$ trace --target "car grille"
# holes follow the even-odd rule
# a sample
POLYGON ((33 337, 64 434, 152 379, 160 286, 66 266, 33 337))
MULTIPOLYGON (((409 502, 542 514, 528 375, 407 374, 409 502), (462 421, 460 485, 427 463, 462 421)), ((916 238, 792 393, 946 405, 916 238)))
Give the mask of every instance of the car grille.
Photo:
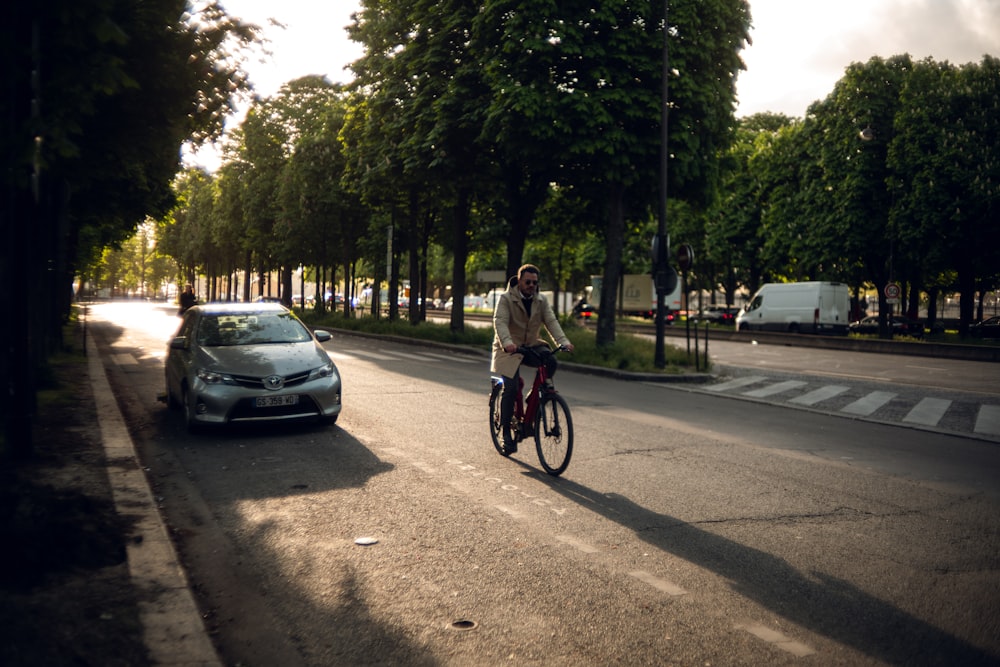
MULTIPOLYGON (((230 375, 240 386, 252 389, 258 389, 265 388, 264 382, 264 378, 253 376, 230 375)), ((284 387, 293 387, 301 384, 307 381, 310 373, 307 371, 302 373, 290 376, 284 377, 284 387)))

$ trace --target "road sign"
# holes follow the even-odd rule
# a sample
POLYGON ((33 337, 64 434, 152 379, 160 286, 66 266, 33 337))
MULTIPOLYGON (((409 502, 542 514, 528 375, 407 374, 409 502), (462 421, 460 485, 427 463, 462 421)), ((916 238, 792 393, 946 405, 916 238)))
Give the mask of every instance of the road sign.
POLYGON ((898 299, 901 294, 901 289, 899 284, 893 283, 888 283, 884 289, 884 294, 887 299, 898 299))

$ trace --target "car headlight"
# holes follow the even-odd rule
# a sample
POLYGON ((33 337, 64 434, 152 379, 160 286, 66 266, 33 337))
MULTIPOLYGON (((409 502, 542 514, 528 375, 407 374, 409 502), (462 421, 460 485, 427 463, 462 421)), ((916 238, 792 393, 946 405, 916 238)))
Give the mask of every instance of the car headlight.
POLYGON ((233 385, 237 384, 233 378, 227 374, 209 370, 210 369, 199 368, 197 371, 197 377, 207 384, 229 384, 233 385))
POLYGON ((309 379, 310 380, 326 377, 334 376, 334 366, 332 362, 321 367, 314 369, 310 372, 309 379))

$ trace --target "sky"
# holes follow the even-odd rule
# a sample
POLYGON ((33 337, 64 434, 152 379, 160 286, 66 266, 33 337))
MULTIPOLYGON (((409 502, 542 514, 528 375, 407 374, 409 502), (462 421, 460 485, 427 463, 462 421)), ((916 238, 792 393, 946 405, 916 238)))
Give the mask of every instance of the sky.
MULTIPOLYGON (((753 44, 740 53, 747 67, 737 78, 738 117, 768 111, 801 118, 810 104, 827 96, 852 62, 865 62, 875 55, 885 57, 906 53, 918 59, 927 57, 956 64, 980 62, 984 53, 1000 57, 1000 0, 750 0, 753 44)), ((246 65, 259 94, 266 96, 276 93, 284 82, 310 74, 320 74, 335 82, 348 82, 352 76, 346 65, 362 56, 361 46, 349 40, 344 29, 360 6, 359 0, 221 0, 229 14, 263 26, 272 54, 265 62, 251 61, 246 65), (286 26, 283 30, 268 24, 271 17, 286 26)), ((210 150, 195 160, 212 169, 210 150)))

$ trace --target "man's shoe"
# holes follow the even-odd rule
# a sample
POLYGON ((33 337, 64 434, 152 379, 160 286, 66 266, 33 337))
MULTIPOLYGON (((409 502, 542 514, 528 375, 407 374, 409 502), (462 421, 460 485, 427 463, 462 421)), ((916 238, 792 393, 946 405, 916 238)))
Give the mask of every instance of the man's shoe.
POLYGON ((503 429, 503 436, 504 444, 503 446, 504 454, 508 456, 517 452, 517 444, 511 434, 510 427, 505 426, 503 429))

